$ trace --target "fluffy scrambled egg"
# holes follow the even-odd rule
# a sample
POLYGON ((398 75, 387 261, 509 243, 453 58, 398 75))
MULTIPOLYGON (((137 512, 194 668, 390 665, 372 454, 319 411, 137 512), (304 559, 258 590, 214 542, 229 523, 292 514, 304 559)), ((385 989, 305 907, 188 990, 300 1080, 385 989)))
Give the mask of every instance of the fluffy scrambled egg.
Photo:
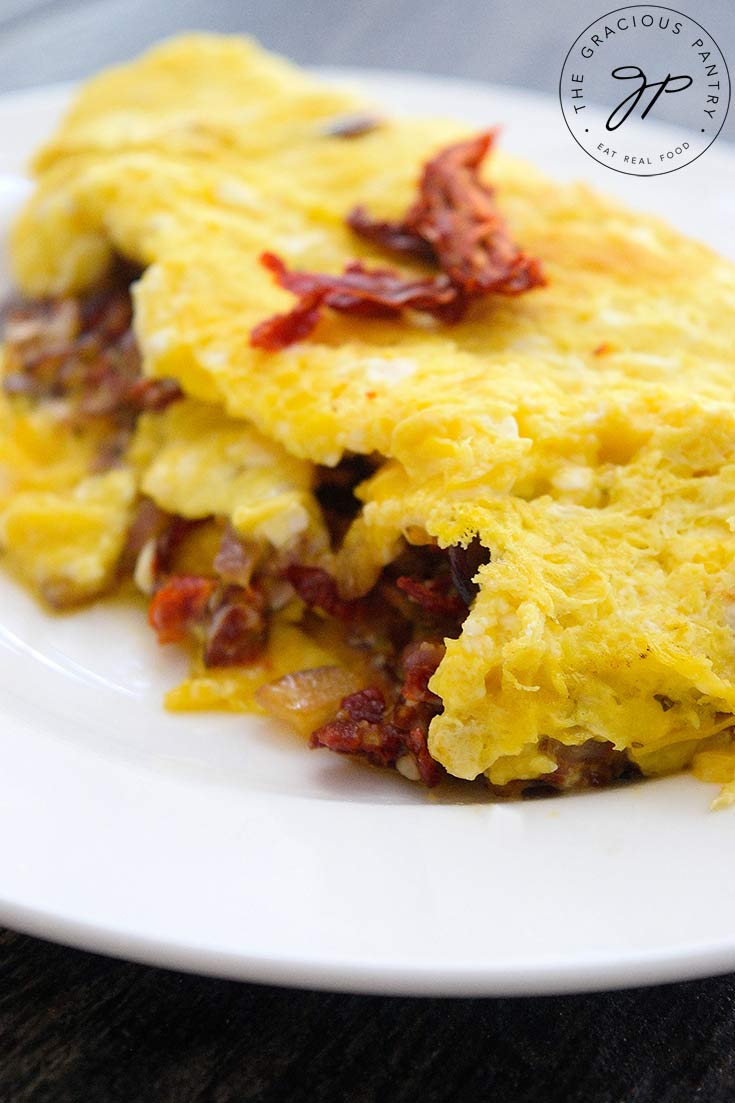
POLYGON ((140 488, 144 494, 170 513, 190 519, 204 518, 214 515, 227 518, 243 538, 268 543, 279 549, 299 538, 307 539, 312 553, 328 548, 329 541, 318 506, 312 493, 313 465, 289 455, 283 447, 268 439, 248 425, 225 416, 220 409, 187 398, 170 406, 165 412, 144 415, 139 423, 129 457, 140 472, 140 488))
MULTIPOLYGON (((245 40, 189 35, 91 81, 35 164, 36 189, 13 230, 12 259, 18 284, 31 297, 76 292, 95 285, 118 252, 145 268, 134 292, 136 333, 148 375, 176 378, 189 398, 141 420, 123 471, 81 479, 86 441, 70 442, 52 424, 41 428, 30 414, 4 427, 0 447, 0 537, 27 578, 98 574, 110 569, 136 488, 183 517, 226 515, 241 534, 278 546, 303 536, 350 597, 367 591, 406 535, 419 531, 447 546, 479 537, 491 552, 471 611, 430 684, 445 706, 430 728, 430 751, 452 774, 468 779, 485 772, 494 784, 540 776, 554 766, 538 747, 545 736, 569 745, 605 738, 651 775, 694 763, 700 777, 728 782, 723 799, 735 798, 735 760, 728 750, 735 706, 735 266, 652 218, 633 213, 581 186, 553 183, 525 164, 498 153, 487 170, 515 239, 544 264, 548 285, 524 296, 476 301, 463 321, 451 327, 412 318, 374 320, 325 312, 311 338, 279 353, 249 347, 250 328, 294 302, 257 263, 262 250, 277 251, 292 267, 337 273, 354 256, 385 264, 385 257, 346 229, 344 217, 358 203, 380 217, 396 218, 409 206, 422 162, 467 129, 453 122, 388 121, 349 142, 330 133, 336 119, 360 108, 352 95, 321 86, 245 40), (346 451, 382 455, 386 463, 358 490, 364 505, 338 552, 331 553, 312 491, 313 464, 334 465, 346 451), (27 534, 44 530, 42 562, 27 534)), ((200 673, 170 701, 176 708, 249 701, 251 675, 200 673)), ((275 640, 290 669, 318 664, 331 652, 294 635, 286 619, 275 640)))

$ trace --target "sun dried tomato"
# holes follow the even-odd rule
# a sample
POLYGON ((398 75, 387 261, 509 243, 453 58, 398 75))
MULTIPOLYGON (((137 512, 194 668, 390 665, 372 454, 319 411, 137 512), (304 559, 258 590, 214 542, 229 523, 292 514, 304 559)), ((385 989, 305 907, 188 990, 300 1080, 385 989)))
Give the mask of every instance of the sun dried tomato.
POLYGON ((299 342, 309 336, 318 323, 322 307, 322 296, 315 294, 304 298, 288 312, 274 315, 257 324, 251 331, 250 340, 251 346, 269 351, 277 351, 299 342))
POLYGON ((346 696, 342 701, 341 708, 348 713, 351 719, 358 721, 366 721, 372 723, 377 723, 382 719, 385 711, 385 699, 381 690, 376 687, 369 687, 346 696))
POLYGON ((347 224, 358 235, 379 247, 398 253, 415 260, 431 263, 436 261, 436 254, 430 243, 422 238, 417 232, 411 229, 402 221, 376 220, 372 219, 365 208, 360 205, 354 208, 347 217, 347 224))
POLYGON ((385 710, 385 703, 382 692, 373 686, 365 690, 349 695, 343 699, 336 717, 313 733, 309 742, 312 748, 325 747, 337 753, 361 756, 373 765, 386 767, 392 766, 405 751, 404 742, 399 732, 381 721, 385 710))
POLYGON ((324 747, 338 753, 361 756, 375 766, 394 767, 407 754, 414 762, 420 778, 429 787, 436 786, 443 775, 442 767, 430 756, 427 741, 430 722, 442 709, 441 699, 429 690, 427 684, 444 654, 444 645, 431 641, 423 641, 406 647, 401 658, 404 681, 396 698, 388 704, 381 689, 370 687, 345 697, 335 718, 312 733, 310 744, 313 748, 324 747))
POLYGON ((404 650, 401 660, 404 681, 401 690, 402 695, 408 702, 437 704, 441 700, 428 687, 428 682, 435 672, 445 653, 445 646, 441 642, 424 640, 407 646, 404 650))
POLYGON ((232 587, 233 594, 217 608, 206 626, 203 657, 206 667, 222 667, 252 662, 262 651, 266 637, 265 601, 261 593, 253 587, 245 589, 232 587))
POLYGON ((425 164, 419 184, 418 197, 403 219, 394 222, 372 220, 363 207, 356 207, 347 218, 348 224, 360 236, 384 248, 420 259, 434 259, 454 284, 469 296, 493 294, 517 295, 545 282, 540 262, 521 251, 513 242, 505 222, 496 205, 494 191, 479 178, 480 165, 493 145, 497 131, 491 130, 443 149, 425 164))
POLYGON ((408 225, 433 247, 439 264, 452 280, 470 294, 498 293, 516 295, 544 282, 539 262, 520 251, 513 242, 505 222, 496 205, 494 191, 480 180, 479 167, 494 143, 497 132, 492 130, 444 149, 426 164, 419 187, 419 197, 407 216, 408 225))
POLYGON ((359 260, 348 264, 341 276, 289 270, 281 258, 271 253, 264 253, 259 260, 272 273, 280 286, 298 296, 300 301, 292 311, 272 316, 254 327, 250 336, 250 345, 271 351, 284 348, 308 336, 318 322, 321 308, 325 306, 342 313, 375 318, 396 318, 408 307, 446 321, 453 321, 464 311, 464 297, 446 276, 409 278, 391 269, 367 269, 359 260))
POLYGON ((204 616, 209 601, 217 585, 213 579, 196 576, 173 576, 154 595, 149 605, 148 616, 149 623, 157 633, 159 643, 183 642, 192 626, 200 622, 204 616))
POLYGON ((286 569, 285 576, 301 598, 308 606, 318 608, 328 615, 341 620, 348 620, 353 616, 354 604, 340 598, 335 579, 325 569, 293 564, 286 569))
POLYGON ((428 725, 417 725, 409 729, 404 738, 407 749, 414 759, 422 782, 429 788, 436 786, 441 780, 444 775, 443 768, 431 757, 427 741, 428 725))
POLYGON ((466 612, 466 605, 457 594, 448 591, 445 580, 438 578, 421 581, 403 576, 396 579, 396 586, 405 593, 413 601, 422 606, 425 611, 438 616, 456 616, 466 612))

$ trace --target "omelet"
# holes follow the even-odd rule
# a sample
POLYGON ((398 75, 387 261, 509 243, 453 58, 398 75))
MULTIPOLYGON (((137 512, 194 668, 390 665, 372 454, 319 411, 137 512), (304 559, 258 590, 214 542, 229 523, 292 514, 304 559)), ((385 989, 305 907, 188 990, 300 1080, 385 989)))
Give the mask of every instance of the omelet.
MULTIPOLYGON (((352 232, 346 216, 365 205, 376 219, 397 221, 411 205, 422 167, 439 149, 469 138, 466 125, 450 120, 384 119, 349 134, 342 121, 375 111, 348 91, 326 87, 245 39, 191 34, 90 81, 34 164, 35 190, 12 230, 11 257, 18 288, 30 299, 83 295, 105 280, 117 256, 135 266, 133 327, 146 379, 176 381, 184 398, 139 417, 116 470, 89 475, 84 440, 71 442, 58 425, 43 432, 52 467, 37 477, 29 436, 42 412, 17 409, 3 422, 0 539, 20 572, 38 589, 76 572, 85 593, 99 592, 119 557, 134 502, 143 497, 193 524, 213 517, 281 564, 294 557, 333 580, 339 597, 321 597, 304 621, 303 586, 276 614, 268 652, 249 667, 212 672, 196 660, 193 679, 172 698, 173 707, 252 707, 255 684, 303 669, 339 666, 366 677, 342 633, 324 626, 325 608, 364 609, 407 549, 482 549, 463 616, 428 683, 433 712, 428 729, 428 753, 449 774, 469 780, 483 775, 499 790, 561 775, 561 749, 603 744, 645 775, 689 766, 735 798, 732 733, 735 722, 735 266, 652 217, 630 211, 581 185, 563 185, 499 151, 485 169, 512 237, 543 265, 544 283, 525 294, 477 296, 456 324, 411 311, 377 318, 324 309, 312 333, 282 349, 255 348, 250 335, 262 320, 289 310, 294 301, 259 261, 263 253, 278 253, 292 270, 338 274, 351 262, 385 266, 386 251, 352 232), (322 509, 319 481, 356 457, 370 459, 351 489, 355 504, 335 535, 322 509), (34 525, 47 534, 48 562, 32 547, 34 525)), ((405 278, 425 279, 431 270, 424 260, 404 256, 389 259, 405 278)))

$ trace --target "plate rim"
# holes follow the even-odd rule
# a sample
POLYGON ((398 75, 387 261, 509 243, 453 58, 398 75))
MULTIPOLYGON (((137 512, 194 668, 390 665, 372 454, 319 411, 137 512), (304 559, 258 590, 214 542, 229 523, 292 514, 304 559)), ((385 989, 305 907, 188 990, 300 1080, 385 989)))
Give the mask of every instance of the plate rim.
MULTIPOLYGON (((442 967, 421 962, 400 966, 359 961, 345 962, 323 956, 309 961, 283 953, 277 957, 219 950, 177 941, 176 937, 158 939, 112 924, 102 927, 84 919, 4 896, 0 886, 0 921, 19 931, 86 950, 142 962, 149 965, 255 982, 337 991, 426 996, 526 995, 589 991, 684 980, 735 970, 735 930, 731 938, 662 952, 637 951, 582 957, 573 962, 525 964, 515 962, 442 967)), ((386 82, 451 88, 458 94, 476 91, 521 96, 528 104, 553 102, 553 96, 488 82, 398 70, 321 67, 317 70, 330 78, 358 82, 367 80, 368 86, 386 82)), ((0 97, 0 109, 21 110, 27 105, 42 105, 68 96, 76 82, 66 82, 7 92, 0 97)), ((728 160, 735 154, 735 148, 721 138, 718 151, 728 160)))

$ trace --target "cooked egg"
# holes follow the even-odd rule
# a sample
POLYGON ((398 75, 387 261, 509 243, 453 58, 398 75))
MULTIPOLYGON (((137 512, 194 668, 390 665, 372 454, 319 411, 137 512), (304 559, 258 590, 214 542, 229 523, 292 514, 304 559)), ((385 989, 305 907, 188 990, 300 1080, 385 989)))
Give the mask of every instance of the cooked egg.
MULTIPOLYGON (((480 536, 492 558, 478 573, 479 595, 430 684, 445 704, 430 730, 430 751, 452 774, 468 779, 485 772, 494 784, 541 776, 554 765, 538 748, 544 737, 575 745, 592 738, 609 740, 649 774, 682 767, 730 726, 735 708, 735 393, 735 266, 653 218, 631 212, 580 185, 559 185, 516 159, 494 154, 486 170, 515 239, 544 265, 548 285, 516 298, 487 297, 454 326, 351 317, 326 311, 310 338, 278 353, 252 349, 248 338, 255 323, 294 304, 257 261, 261 251, 277 250, 295 267, 336 273, 354 256, 385 265, 385 257, 350 233, 343 219, 357 203, 382 217, 399 217, 410 203, 423 161, 467 128, 451 122, 396 121, 348 141, 329 134, 329 120, 354 109, 354 97, 323 87, 243 40, 189 35, 90 82, 35 164, 36 189, 15 227, 11 254, 18 283, 31 296, 72 292, 94 285, 118 251, 146 268, 135 289, 135 326, 147 374, 176 378, 190 399, 142 420, 129 462, 143 491, 165 508, 186 516, 227 515, 241 534, 282 546, 304 535, 328 558, 326 539, 311 492, 312 463, 334 465, 347 450, 384 456, 385 464, 358 491, 365 505, 330 564, 348 597, 366 591, 409 535, 421 531, 445 546, 480 536)), ((1 519, 4 544, 33 579, 109 570, 110 548, 100 549, 95 484, 30 491, 13 502, 1 519), (68 542, 61 560, 54 559, 55 534, 63 524, 91 534, 68 542), (26 535, 34 525, 44 526, 49 548, 40 559, 26 535)), ((202 672, 169 699, 172 707, 249 703, 260 675, 202 672)), ((61 441, 53 462, 75 465, 61 441)), ((700 757, 700 770, 710 776, 718 763, 700 757)), ((289 656, 302 645, 292 630, 289 656)), ((314 658, 303 640, 303 666, 314 658)))

